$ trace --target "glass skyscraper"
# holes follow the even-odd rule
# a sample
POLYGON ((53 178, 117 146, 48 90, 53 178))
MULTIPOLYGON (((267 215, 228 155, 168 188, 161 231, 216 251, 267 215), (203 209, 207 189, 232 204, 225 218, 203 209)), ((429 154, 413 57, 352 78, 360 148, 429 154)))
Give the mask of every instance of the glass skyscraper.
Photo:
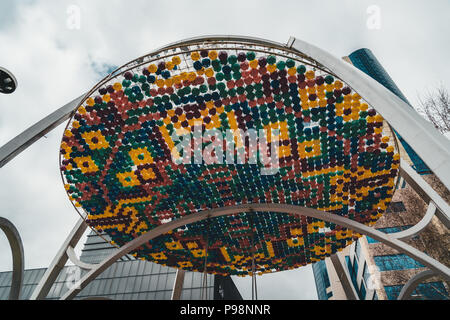
POLYGON ((315 278, 316 288, 319 301, 320 300, 327 300, 334 295, 333 294, 333 293, 330 289, 330 285, 331 287, 329 276, 327 270, 326 264, 324 260, 320 260, 322 261, 317 262, 312 265, 313 273, 315 278))

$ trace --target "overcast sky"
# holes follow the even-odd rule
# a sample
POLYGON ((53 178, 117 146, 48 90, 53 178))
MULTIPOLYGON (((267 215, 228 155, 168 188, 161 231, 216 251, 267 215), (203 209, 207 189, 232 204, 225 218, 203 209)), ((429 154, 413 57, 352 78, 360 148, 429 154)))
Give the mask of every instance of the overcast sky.
MULTIPOLYGON (((19 82, 19 87, 13 95, 0 95, 0 146, 59 107, 93 87, 111 66, 120 65, 163 45, 190 37, 212 34, 229 34, 254 36, 284 43, 293 36, 314 44, 341 58, 362 47, 370 48, 412 104, 417 104, 417 97, 441 83, 448 88, 450 84, 450 70, 448 61, 450 25, 448 17, 450 6, 449 0, 417 1, 410 0, 382 1, 372 0, 288 1, 250 0, 141 1, 66 1, 0 0, 0 64, 14 73, 19 82), (70 29, 68 9, 75 4, 81 11, 81 29, 70 29), (380 12, 380 29, 372 28, 376 9, 380 12)), ((20 231, 24 245, 26 269, 47 266, 78 218, 65 193, 59 172, 58 155, 63 126, 60 126, 28 149, 0 170, 0 214, 13 222, 20 231)), ((305 267, 298 270, 267 275, 258 280, 260 298, 285 299, 317 299, 311 268, 305 267)), ((6 237, 0 232, 0 271, 11 270, 12 262, 6 237)), ((252 281, 247 277, 237 282, 248 299, 252 281)))

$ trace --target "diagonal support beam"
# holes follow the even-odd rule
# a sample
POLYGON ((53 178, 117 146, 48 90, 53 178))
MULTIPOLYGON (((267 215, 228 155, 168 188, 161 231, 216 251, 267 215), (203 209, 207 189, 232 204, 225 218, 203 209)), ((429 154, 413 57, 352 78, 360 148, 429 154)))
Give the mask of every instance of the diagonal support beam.
POLYGON ((1 168, 23 151, 53 129, 66 120, 68 120, 74 111, 82 101, 84 94, 63 106, 33 125, 1 147, 0 148, 0 168, 1 168))
POLYGON ((70 233, 59 250, 57 254, 50 265, 47 269, 34 291, 31 296, 29 300, 36 300, 45 299, 47 295, 58 276, 65 265, 68 259, 67 250, 70 247, 75 247, 79 241, 85 231, 87 226, 83 219, 80 217, 75 226, 70 233))
POLYGON ((185 270, 181 269, 177 269, 176 276, 174 283, 174 286, 172 292, 171 300, 180 300, 184 282, 185 274, 185 270))
POLYGON ((345 266, 338 253, 337 253, 330 256, 331 261, 340 281, 348 301, 349 300, 359 300, 359 298, 351 281, 350 276, 345 266))

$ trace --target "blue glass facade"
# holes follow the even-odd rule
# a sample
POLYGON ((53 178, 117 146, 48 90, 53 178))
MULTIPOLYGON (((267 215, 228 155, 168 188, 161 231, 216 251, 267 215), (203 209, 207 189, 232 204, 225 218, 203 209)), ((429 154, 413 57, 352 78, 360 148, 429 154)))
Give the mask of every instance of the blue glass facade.
MULTIPOLYGON (((359 69, 377 81, 388 89, 404 101, 409 104, 409 102, 397 86, 389 75, 369 49, 363 48, 353 52, 349 56, 349 58, 355 67, 359 69)), ((432 173, 423 161, 403 138, 397 134, 399 140, 413 163, 414 169, 420 174, 427 174, 432 173)))
MULTIPOLYGON (((445 300, 449 299, 448 293, 445 287, 442 282, 431 282, 419 284, 415 291, 411 294, 411 299, 424 300, 445 300)), ((384 288, 386 293, 389 300, 396 300, 400 293, 403 286, 401 285, 397 285, 395 286, 385 286, 384 288)))
MULTIPOLYGON (((405 225, 407 226, 388 227, 384 228, 378 228, 377 230, 388 234, 393 233, 399 232, 410 228, 412 226, 408 225, 405 225)), ((368 236, 366 237, 369 244, 378 243, 379 241, 368 236)))
POLYGON ((345 256, 346 264, 347 264, 347 268, 349 272, 352 283, 354 288, 357 293, 360 300, 364 300, 366 295, 366 289, 364 284, 361 280, 361 284, 362 285, 358 286, 357 276, 358 272, 358 264, 357 259, 353 258, 353 264, 349 256, 345 256))
POLYGON ((374 256, 374 262, 381 272, 382 271, 404 270, 411 269, 422 268, 425 266, 411 258, 405 254, 397 254, 395 255, 390 255, 374 256))
POLYGON ((330 282, 327 270, 325 260, 320 260, 322 261, 317 262, 312 265, 313 273, 315 278, 316 288, 319 301, 320 300, 327 300, 332 296, 332 292, 327 293, 327 288, 331 287, 330 286, 330 282))

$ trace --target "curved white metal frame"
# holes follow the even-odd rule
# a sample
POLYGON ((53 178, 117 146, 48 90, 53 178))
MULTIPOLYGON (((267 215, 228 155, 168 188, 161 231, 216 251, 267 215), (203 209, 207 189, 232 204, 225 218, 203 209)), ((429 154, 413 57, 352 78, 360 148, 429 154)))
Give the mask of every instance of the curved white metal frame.
POLYGON ((425 215, 417 224, 412 227, 402 231, 390 234, 391 237, 401 240, 407 240, 415 236, 421 232, 431 221, 431 220, 435 214, 436 210, 436 207, 433 202, 430 202, 428 206, 427 211, 425 215))
POLYGON ((416 288, 419 284, 425 280, 430 278, 436 275, 432 270, 426 270, 417 274, 408 281, 403 287, 399 295, 397 300, 404 300, 409 299, 416 288))
POLYGON ((13 268, 11 286, 9 297, 9 300, 19 300, 22 286, 23 282, 24 270, 24 253, 22 241, 19 233, 15 226, 11 222, 5 218, 0 217, 0 228, 6 235, 10 245, 12 253, 13 263, 13 268))
POLYGON ((256 212, 276 212, 311 217, 334 223, 341 226, 348 228, 361 234, 367 235, 390 246, 395 249, 406 254, 429 268, 436 274, 450 281, 450 268, 433 259, 424 253, 407 244, 373 228, 344 217, 309 208, 305 208, 292 205, 282 204, 247 204, 202 211, 195 214, 185 216, 181 218, 159 226, 131 241, 112 254, 90 271, 81 279, 76 283, 75 288, 67 292, 60 300, 73 299, 88 283, 94 279, 122 256, 127 254, 138 247, 159 236, 182 226, 207 219, 222 216, 255 211, 256 212))
POLYGON ((89 264, 81 261, 76 255, 74 248, 71 246, 70 246, 66 249, 66 253, 70 261, 82 269, 86 270, 90 270, 94 268, 95 266, 95 264, 89 264))
MULTIPOLYGON (((303 57, 311 58, 321 66, 347 83, 381 114, 384 118, 414 149, 427 165, 449 190, 450 188, 450 142, 439 134, 434 127, 410 109, 408 105, 376 81, 357 69, 319 48, 298 39, 291 37, 286 46, 263 39, 238 36, 203 36, 172 43, 153 52, 155 53, 179 46, 197 42, 222 41, 226 40, 247 41, 291 50, 303 57)), ((336 223, 372 237, 410 255, 429 267, 432 271, 448 278, 449 274, 448 268, 417 250, 394 238, 404 239, 410 237, 419 232, 428 224, 435 212, 437 217, 448 227, 450 226, 450 212, 449 207, 437 194, 431 187, 406 164, 402 164, 400 173, 405 179, 422 197, 431 206, 422 221, 416 226, 404 232, 395 235, 387 235, 363 225, 353 224, 352 220, 336 222, 322 212, 321 216, 317 218, 336 223)), ((0 148, 0 168, 41 137, 71 116, 86 95, 82 95, 54 112, 37 123, 0 148)), ((85 222, 80 219, 60 250, 47 271, 33 294, 31 299, 43 299, 47 294, 49 289, 72 252, 69 248, 75 245, 86 228, 85 222)), ((168 228, 175 228, 173 223, 187 224, 198 220, 190 220, 201 216, 205 218, 213 211, 206 211, 192 216, 188 216, 159 227, 132 241, 123 247, 119 251, 91 270, 85 277, 94 278, 99 270, 107 264, 111 264, 121 256, 121 252, 132 250, 132 246, 140 241, 145 242, 157 232, 166 232, 168 228)), ((313 209, 299 208, 290 208, 288 213, 300 214, 296 211, 301 210, 304 216, 306 211, 310 216, 314 216, 313 209)), ((222 208, 214 212, 229 212, 230 208, 222 208)), ((74 297, 74 292, 69 292, 64 298, 74 297)), ((251 205, 256 210, 264 211, 263 208, 256 209, 258 205, 251 205)), ((272 208, 267 211, 277 211, 283 208, 272 208)), ((106 78, 114 76, 114 72, 106 78)), ((74 263, 78 263, 77 259, 73 259, 74 263)), ((92 268, 91 264, 85 267, 92 268)), ((130 63, 123 66, 129 67, 130 63)))

